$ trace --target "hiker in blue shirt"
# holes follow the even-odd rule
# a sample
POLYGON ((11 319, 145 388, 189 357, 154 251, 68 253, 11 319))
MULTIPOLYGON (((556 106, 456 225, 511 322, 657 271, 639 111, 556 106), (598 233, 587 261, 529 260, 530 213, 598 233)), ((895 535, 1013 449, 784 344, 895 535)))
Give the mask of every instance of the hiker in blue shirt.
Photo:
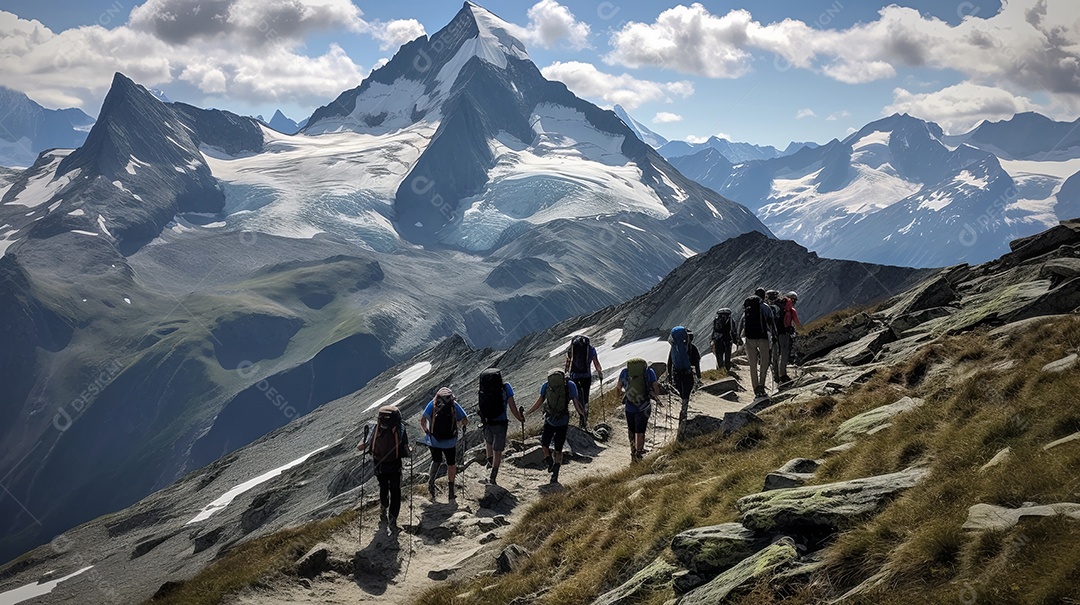
POLYGON ((549 371, 548 380, 541 387, 538 398, 525 414, 531 413, 544 406, 545 421, 541 438, 545 466, 552 475, 549 482, 556 485, 563 458, 562 449, 564 445, 570 419, 569 405, 571 401, 579 414, 585 415, 580 403, 578 389, 572 381, 567 380, 564 371, 557 369, 549 371), (550 450, 553 441, 554 453, 550 450))
POLYGON ((645 437, 648 420, 651 413, 651 400, 660 403, 659 385, 655 373, 643 358, 628 359, 627 366, 621 371, 616 384, 616 397, 623 397, 631 451, 631 462, 640 461, 644 455, 645 437))
POLYGON ((450 388, 441 387, 434 398, 429 402, 421 415, 420 424, 425 434, 425 441, 431 451, 431 463, 428 480, 428 489, 430 496, 434 501, 436 475, 441 462, 445 460, 447 467, 448 497, 451 501, 456 499, 455 483, 457 450, 457 435, 458 427, 464 428, 468 422, 467 414, 457 402, 450 388))

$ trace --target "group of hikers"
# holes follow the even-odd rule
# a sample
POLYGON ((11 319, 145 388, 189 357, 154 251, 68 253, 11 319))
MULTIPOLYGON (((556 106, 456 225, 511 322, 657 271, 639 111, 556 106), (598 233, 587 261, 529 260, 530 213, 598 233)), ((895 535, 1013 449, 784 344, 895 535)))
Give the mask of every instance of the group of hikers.
MULTIPOLYGON (((596 350, 585 335, 575 335, 567 348, 564 367, 551 369, 533 404, 527 409, 516 404, 512 386, 504 380, 500 368, 488 368, 480 374, 477 413, 482 425, 489 484, 496 486, 511 415, 524 427, 526 416, 542 409, 545 418, 540 440, 544 466, 552 484, 558 483, 568 428, 571 422, 570 406, 575 408, 582 428, 588 428, 589 396, 594 377, 603 386, 603 371, 596 350)), ((727 307, 718 310, 713 323, 712 346, 718 365, 731 374, 731 346, 745 346, 755 397, 768 397, 764 384, 771 365, 777 385, 789 383, 787 368, 796 332, 801 326, 795 306, 797 294, 759 288, 743 302, 743 316, 736 326, 727 307)), ((380 407, 373 433, 366 430, 358 449, 371 456, 380 490, 380 521, 396 531, 401 502, 402 459, 412 455, 407 428, 396 405, 380 407)), ((456 500, 456 475, 459 430, 463 436, 470 418, 449 387, 441 387, 423 410, 419 423, 432 458, 426 482, 430 498, 435 501, 437 472, 445 462, 449 501, 456 500)), ((629 359, 616 380, 616 398, 623 402, 632 463, 641 460, 645 453, 645 438, 653 402, 661 405, 658 375, 644 358, 629 359)), ((691 393, 701 381, 701 355, 694 342, 694 334, 684 326, 676 326, 669 333, 670 351, 665 369, 670 391, 678 393, 681 405, 678 417, 680 430, 687 414, 691 393)))

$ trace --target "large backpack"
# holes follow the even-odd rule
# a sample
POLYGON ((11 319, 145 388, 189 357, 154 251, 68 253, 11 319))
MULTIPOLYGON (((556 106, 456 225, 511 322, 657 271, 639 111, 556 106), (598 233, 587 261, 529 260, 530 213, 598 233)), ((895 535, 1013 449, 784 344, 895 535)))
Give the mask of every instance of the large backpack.
POLYGON ((505 415, 506 405, 504 397, 505 389, 501 371, 497 368, 489 368, 482 372, 479 379, 478 414, 482 423, 490 425, 499 424, 507 424, 507 419, 495 420, 505 415))
POLYGON ((627 384, 625 395, 628 402, 635 405, 640 406, 649 401, 649 394, 647 377, 648 363, 645 359, 639 358, 633 358, 627 361, 627 384))
POLYGON ((556 418, 568 415, 569 403, 570 396, 569 389, 564 372, 560 370, 553 370, 548 376, 544 407, 545 415, 549 418, 556 418))
POLYGON ((713 340, 730 341, 731 339, 732 328, 731 309, 727 308, 723 308, 718 310, 713 322, 713 340))
POLYGON ((782 300, 777 300, 775 304, 770 304, 769 306, 773 314, 774 334, 775 336, 779 337, 779 335, 785 333, 784 318, 784 308, 782 300))
POLYGON ((671 345, 671 357, 673 373, 687 373, 692 371, 689 349, 689 338, 687 329, 683 326, 676 326, 670 331, 669 342, 671 345))
POLYGON ((373 436, 369 443, 368 448, 376 464, 394 461, 408 456, 407 445, 401 434, 401 414, 396 406, 384 406, 379 409, 373 436))
POLYGON ((434 439, 443 440, 456 437, 456 420, 455 399, 450 389, 444 387, 439 390, 434 400, 434 407, 431 432, 434 439))
POLYGON ((589 373, 589 363, 590 341, 588 337, 583 335, 578 335, 573 337, 570 344, 571 362, 570 371, 574 374, 582 375, 589 373))
POLYGON ((756 295, 747 298, 744 302, 743 307, 743 312, 745 336, 748 339, 764 339, 768 338, 769 331, 766 322, 766 318, 762 309, 762 303, 760 298, 756 295))

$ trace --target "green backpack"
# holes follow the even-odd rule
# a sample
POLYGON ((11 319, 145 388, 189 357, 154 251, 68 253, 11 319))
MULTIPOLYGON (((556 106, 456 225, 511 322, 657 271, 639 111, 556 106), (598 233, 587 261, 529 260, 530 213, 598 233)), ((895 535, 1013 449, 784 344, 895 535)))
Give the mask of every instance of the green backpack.
POLYGON ((569 398, 569 388, 567 384, 564 372, 561 370, 553 370, 548 376, 544 408, 545 415, 549 418, 555 418, 564 416, 568 414, 569 398))
POLYGON ((626 390, 626 397, 627 401, 635 405, 639 405, 648 402, 649 398, 649 393, 646 375, 648 368, 648 362, 641 358, 633 358, 627 361, 628 382, 626 390))

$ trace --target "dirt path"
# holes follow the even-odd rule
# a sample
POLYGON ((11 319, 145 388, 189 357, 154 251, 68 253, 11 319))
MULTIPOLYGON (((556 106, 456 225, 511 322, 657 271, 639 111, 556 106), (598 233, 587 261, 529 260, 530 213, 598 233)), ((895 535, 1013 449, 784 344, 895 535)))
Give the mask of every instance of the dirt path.
MULTIPOLYGON (((358 542, 357 526, 338 534, 328 544, 331 562, 360 571, 351 576, 331 571, 323 572, 313 580, 277 579, 260 588, 248 589, 228 602, 246 605, 283 605, 287 603, 408 603, 416 599, 422 592, 452 576, 467 577, 492 570, 500 547, 499 539, 521 518, 523 510, 555 490, 574 489, 574 484, 585 477, 610 474, 627 466, 630 461, 625 419, 613 413, 604 420, 614 428, 605 443, 596 443, 573 427, 567 440, 576 452, 562 467, 559 485, 549 485, 549 474, 541 468, 515 467, 516 453, 501 467, 498 486, 485 485, 488 472, 482 461, 469 462, 458 472, 459 495, 455 504, 449 503, 445 494, 446 477, 436 482, 441 491, 433 502, 426 493, 424 473, 417 466, 411 508, 406 492, 399 521, 404 529, 394 536, 377 527, 377 492, 374 481, 367 488, 368 511, 364 519, 362 540, 358 542)), ((671 406, 666 396, 653 414, 647 437, 647 451, 655 451, 676 437, 679 402, 675 395, 671 406)), ((721 419, 725 412, 737 410, 751 402, 746 393, 739 393, 739 401, 730 401, 698 389, 691 399, 688 416, 705 415, 721 419)), ((538 436, 526 438, 526 452, 538 444, 538 436)), ((512 429, 509 438, 521 440, 512 429)))

